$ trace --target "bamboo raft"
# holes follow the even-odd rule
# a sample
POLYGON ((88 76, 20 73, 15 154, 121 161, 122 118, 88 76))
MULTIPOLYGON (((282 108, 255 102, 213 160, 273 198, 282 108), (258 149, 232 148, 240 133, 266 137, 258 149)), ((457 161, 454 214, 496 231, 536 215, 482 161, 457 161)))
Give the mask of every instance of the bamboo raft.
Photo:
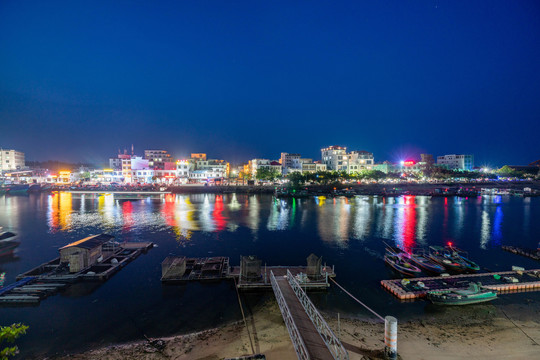
POLYGON ((470 282, 480 282, 483 287, 503 293, 506 292, 517 292, 536 291, 540 290, 540 269, 534 270, 512 271, 501 272, 472 274, 468 274, 440 277, 428 277, 411 279, 409 284, 403 286, 402 279, 388 280, 382 280, 381 285, 399 299, 406 300, 416 299, 425 297, 428 291, 460 290, 468 288, 470 282), (417 286, 418 282, 424 283, 424 287, 417 286), (496 280, 495 275, 501 276, 496 280))

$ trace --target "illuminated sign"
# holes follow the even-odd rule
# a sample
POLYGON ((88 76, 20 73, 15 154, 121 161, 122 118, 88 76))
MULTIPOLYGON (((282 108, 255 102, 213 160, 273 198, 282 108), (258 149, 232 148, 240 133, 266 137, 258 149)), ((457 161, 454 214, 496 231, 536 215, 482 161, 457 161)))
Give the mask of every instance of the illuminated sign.
POLYGON ((407 160, 403 162, 403 165, 406 166, 411 166, 415 165, 416 162, 413 160, 407 160))

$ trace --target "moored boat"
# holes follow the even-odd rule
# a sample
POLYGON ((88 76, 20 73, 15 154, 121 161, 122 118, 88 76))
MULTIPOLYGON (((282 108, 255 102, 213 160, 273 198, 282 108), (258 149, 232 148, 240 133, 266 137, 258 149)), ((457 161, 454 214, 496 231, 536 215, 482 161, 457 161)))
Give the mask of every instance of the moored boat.
POLYGON ((469 272, 476 272, 480 270, 480 266, 468 258, 468 256, 466 252, 462 250, 452 246, 451 242, 446 248, 447 248, 450 254, 451 258, 455 260, 457 262, 462 262, 469 272))
POLYGON ((384 257, 385 263, 398 272, 403 275, 410 277, 415 277, 421 274, 421 270, 417 267, 408 262, 405 257, 393 253, 387 252, 384 257))
POLYGON ((445 272, 445 268, 441 265, 433 261, 428 257, 423 254, 413 253, 411 253, 409 258, 415 265, 428 272, 439 274, 445 272))
POLYGON ((0 256, 8 255, 12 253, 20 244, 20 242, 16 240, 17 236, 17 235, 11 232, 7 231, 8 232, 0 232, 0 256))
POLYGON ((429 249, 429 256, 428 254, 429 259, 441 265, 450 271, 457 272, 467 272, 467 267, 464 262, 457 261, 451 257, 447 250, 442 247, 438 246, 430 246, 429 249))
POLYGON ((465 305, 491 301, 497 298, 497 292, 492 290, 482 288, 481 284, 471 282, 468 289, 464 290, 428 291, 427 296, 432 303, 438 305, 465 305))

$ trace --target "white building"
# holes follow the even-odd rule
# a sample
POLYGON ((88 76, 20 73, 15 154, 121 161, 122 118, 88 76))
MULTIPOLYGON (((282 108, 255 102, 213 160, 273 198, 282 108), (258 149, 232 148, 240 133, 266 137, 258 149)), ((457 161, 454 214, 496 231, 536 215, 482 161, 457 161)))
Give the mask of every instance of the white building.
POLYGON ((374 154, 366 151, 353 151, 347 154, 347 148, 338 146, 329 146, 329 147, 321 149, 321 162, 326 165, 328 170, 343 171, 348 173, 352 173, 368 169, 372 169, 374 164, 374 154))
POLYGON ((276 161, 272 161, 267 159, 253 159, 249 161, 248 166, 249 171, 252 176, 253 179, 255 179, 257 172, 258 169, 266 169, 272 171, 279 172, 277 173, 282 174, 282 164, 276 161))
POLYGON ((461 170, 472 171, 474 166, 474 160, 473 155, 457 155, 453 154, 451 155, 437 156, 437 164, 453 170, 461 170))
POLYGON ((25 167, 25 153, 14 150, 0 149, 0 171, 20 170, 25 167))
POLYGON ((326 165, 328 170, 345 171, 347 170, 347 148, 338 146, 329 146, 329 147, 321 149, 321 162, 326 165))

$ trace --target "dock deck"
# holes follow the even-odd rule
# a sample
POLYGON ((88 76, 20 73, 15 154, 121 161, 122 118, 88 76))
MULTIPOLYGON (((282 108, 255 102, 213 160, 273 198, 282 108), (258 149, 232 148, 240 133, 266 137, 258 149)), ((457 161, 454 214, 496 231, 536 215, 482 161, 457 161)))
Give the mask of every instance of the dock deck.
POLYGON ((382 280, 381 285, 387 290, 400 299, 416 299, 425 297, 428 291, 439 291, 464 289, 468 288, 470 282, 480 282, 483 287, 500 292, 519 292, 540 290, 540 268, 535 270, 513 271, 486 273, 456 275, 452 276, 415 278, 411 279, 408 285, 402 285, 402 279, 388 280, 382 280), (419 288, 416 284, 421 281, 425 287, 419 288), (496 280, 495 275, 501 276, 496 280))

